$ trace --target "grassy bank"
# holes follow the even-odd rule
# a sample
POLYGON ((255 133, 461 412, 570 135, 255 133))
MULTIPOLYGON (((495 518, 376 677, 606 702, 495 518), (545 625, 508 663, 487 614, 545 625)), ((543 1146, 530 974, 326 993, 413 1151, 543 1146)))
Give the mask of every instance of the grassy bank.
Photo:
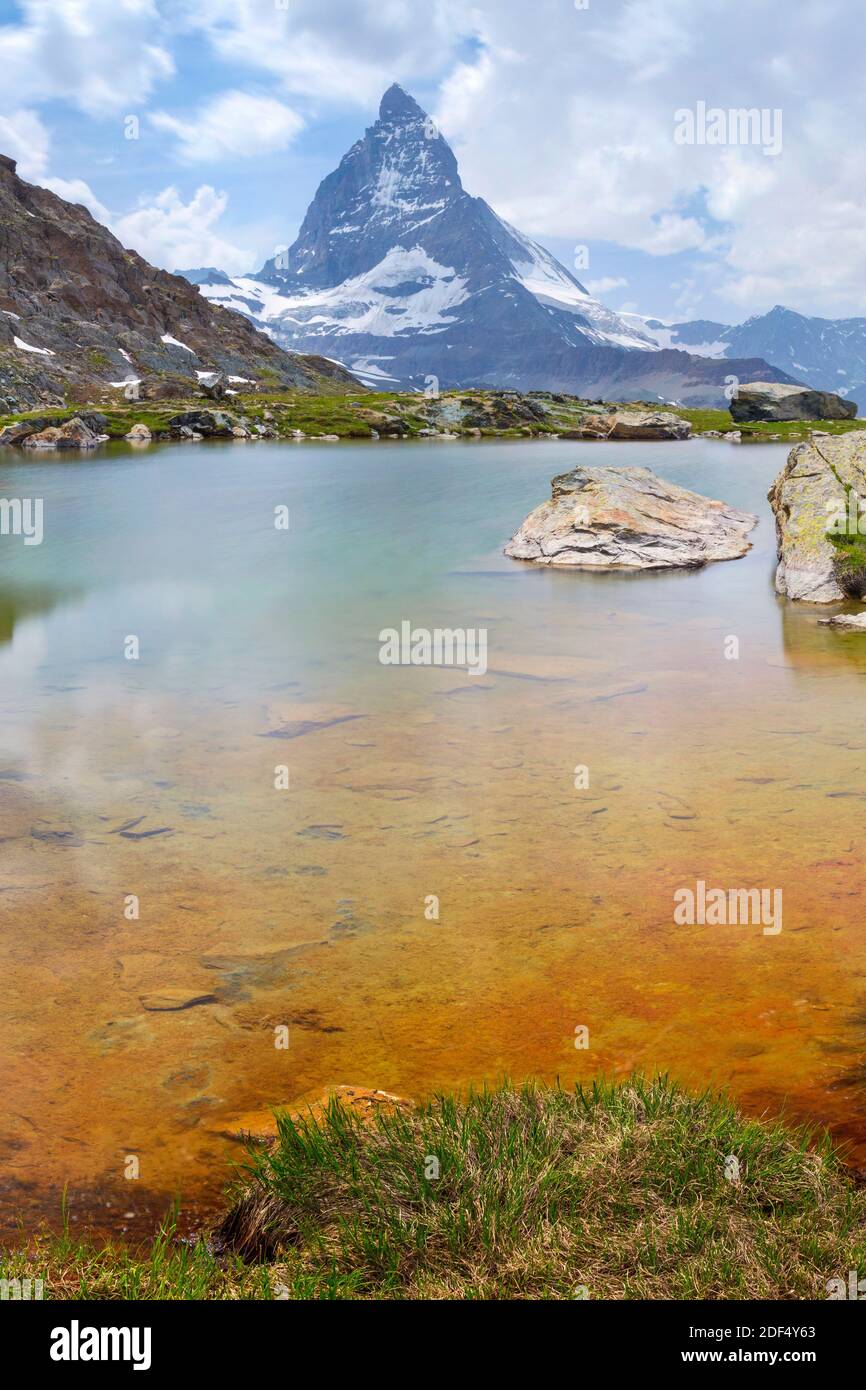
POLYGON ((839 434, 866 428, 866 419, 767 421, 738 424, 732 420, 730 413, 725 410, 674 408, 674 413, 691 423, 694 434, 712 431, 727 434, 739 431, 744 440, 756 442, 795 442, 810 438, 813 431, 818 430, 830 434, 839 434))
POLYGON ((279 1116, 276 1140, 254 1146, 225 1218, 205 1243, 187 1247, 174 1242, 170 1224, 148 1251, 88 1248, 70 1237, 42 1237, 4 1260, 3 1278, 44 1278, 46 1298, 84 1298, 651 1299, 825 1298, 827 1281, 866 1266, 866 1194, 856 1187, 825 1137, 745 1118, 724 1097, 689 1095, 664 1078, 595 1084, 571 1091, 525 1085, 375 1112, 365 1120, 336 1100, 304 1118, 279 1116))
POLYGON ((664 409, 689 421, 695 434, 710 431, 728 435, 739 429, 744 441, 795 441, 809 438, 815 428, 834 434, 866 427, 866 420, 767 422, 736 426, 728 411, 679 409, 645 401, 602 408, 577 398, 544 391, 525 395, 484 390, 448 391, 433 399, 417 393, 379 393, 367 392, 319 395, 301 391, 237 393, 215 402, 196 395, 165 401, 128 402, 116 400, 0 416, 0 427, 30 419, 66 420, 81 412, 98 411, 105 419, 104 431, 114 439, 122 439, 134 424, 145 424, 156 438, 169 437, 171 419, 186 410, 222 410, 254 432, 259 426, 274 438, 335 436, 339 439, 418 438, 434 435, 510 438, 561 436, 580 430, 587 417, 613 409, 664 409))

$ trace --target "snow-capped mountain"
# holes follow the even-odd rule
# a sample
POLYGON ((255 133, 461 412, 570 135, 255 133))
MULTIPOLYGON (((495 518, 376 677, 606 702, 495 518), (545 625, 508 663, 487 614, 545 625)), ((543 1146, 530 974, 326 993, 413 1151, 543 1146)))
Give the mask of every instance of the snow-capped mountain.
POLYGON ((769 313, 751 317, 742 324, 732 326, 705 320, 666 324, 659 320, 635 315, 622 315, 637 331, 649 334, 660 347, 683 347, 693 354, 729 359, 747 355, 761 356, 811 386, 836 393, 866 406, 866 318, 832 319, 805 316, 777 304, 769 313))
MULTIPOLYGON (((444 388, 486 384, 523 390, 542 388, 627 399, 642 395, 657 399, 721 400, 725 375, 680 352, 660 352, 652 333, 606 308, 549 252, 505 222, 482 200, 464 191, 453 152, 418 103, 395 84, 383 96, 378 119, 320 185, 293 247, 272 257, 258 273, 231 279, 215 269, 186 272, 209 300, 245 313, 287 349, 333 357, 370 385, 424 389, 432 377, 444 388)), ((762 362, 750 375, 768 375, 762 362)))

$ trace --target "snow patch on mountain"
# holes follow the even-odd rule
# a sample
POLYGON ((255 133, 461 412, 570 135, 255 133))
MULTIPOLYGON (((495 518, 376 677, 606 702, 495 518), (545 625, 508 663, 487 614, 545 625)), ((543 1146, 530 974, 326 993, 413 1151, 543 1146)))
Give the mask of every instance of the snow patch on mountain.
POLYGON ((17 336, 13 334, 13 340, 14 344, 18 349, 29 353, 47 356, 55 356, 53 351, 45 348, 41 348, 28 343, 17 336))
POLYGON ((685 324, 670 324, 658 319, 633 312, 621 312, 620 317, 626 321, 636 332, 649 338, 659 350, 671 349, 688 351, 692 355, 715 359, 725 357, 729 345, 724 339, 718 338, 701 341, 684 340, 680 335, 682 329, 690 326, 685 324))
POLYGON ((195 355, 192 349, 185 344, 169 334, 163 334, 161 337, 161 341, 165 344, 171 346, 175 346, 184 350, 192 355, 195 355))
POLYGON ((615 314, 600 303, 548 252, 538 244, 526 237, 501 218, 496 219, 525 252, 525 259, 511 260, 515 279, 541 304, 579 315, 588 320, 592 327, 591 337, 596 341, 634 349, 654 350, 657 344, 647 333, 625 322, 625 316, 615 314))
POLYGON ((395 247, 372 269, 330 288, 289 294, 247 276, 234 280, 239 293, 226 293, 223 286, 202 286, 202 292, 212 301, 247 312, 250 304, 258 306, 253 315, 273 331, 290 323, 304 326, 308 335, 331 337, 362 334, 385 338, 414 333, 427 334, 443 332, 455 320, 453 313, 469 296, 466 281, 453 267, 441 265, 417 245, 409 249, 395 247))

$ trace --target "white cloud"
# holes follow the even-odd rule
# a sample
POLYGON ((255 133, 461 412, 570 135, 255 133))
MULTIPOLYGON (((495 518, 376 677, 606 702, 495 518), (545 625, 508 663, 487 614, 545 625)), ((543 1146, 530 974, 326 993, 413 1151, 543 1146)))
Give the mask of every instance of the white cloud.
POLYGON ((531 24, 518 0, 477 0, 472 10, 482 47, 469 65, 464 59, 441 85, 435 118, 459 155, 464 183, 517 225, 535 236, 609 241, 658 256, 697 251, 707 271, 699 278, 752 313, 782 301, 810 313, 866 313, 866 210, 864 202, 866 95, 856 56, 866 35, 866 13, 856 0, 826 0, 821 6, 794 6, 775 0, 614 0, 581 11, 558 0, 534 0, 531 24), (784 148, 776 159, 752 146, 675 145, 674 112, 701 101, 712 107, 782 109, 784 148), (748 34, 748 43, 730 45, 736 34, 748 34))
POLYGON ((27 109, 16 109, 5 115, 0 114, 0 151, 17 161, 19 175, 26 180, 35 181, 44 171, 47 163, 50 144, 50 136, 37 113, 27 109))
POLYGON ((630 68, 632 77, 642 82, 649 82, 689 61, 699 38, 700 30, 717 16, 720 10, 729 8, 727 0, 702 0, 699 25, 693 22, 696 18, 694 0, 623 0, 608 10, 610 17, 604 29, 604 44, 609 55, 630 68))
POLYGON ((415 0, 378 0, 359 4, 357 0, 292 0, 282 7, 270 0, 184 0, 177 8, 188 28, 205 32, 216 53, 237 68, 240 64, 275 75, 291 93, 342 105, 371 105, 393 80, 436 77, 453 58, 455 45, 474 28, 473 12, 455 0, 427 0, 423 7, 415 0))
POLYGON ((154 113, 150 118, 153 125, 178 137, 180 156, 186 161, 194 163, 273 153, 285 149, 303 128, 303 119, 292 109, 273 97, 252 95, 239 91, 229 91, 219 95, 187 119, 178 118, 164 112, 154 113))
POLYGON ((213 265, 232 273, 250 269, 250 253, 224 239, 216 227, 228 203, 228 195, 203 184, 186 204, 174 187, 167 187, 148 203, 144 203, 134 211, 111 220, 111 229, 124 245, 137 251, 150 262, 170 270, 213 265))
POLYGON ((21 22, 0 26, 0 69, 5 93, 14 93, 16 104, 61 98, 92 114, 127 111, 144 101, 156 83, 173 72, 173 61, 167 49, 152 40, 160 28, 160 16, 154 0, 20 0, 21 22))
POLYGON ((0 150, 17 160, 20 177, 48 189, 67 201, 84 205, 100 223, 109 227, 124 245, 138 251, 145 259, 169 270, 212 264, 231 272, 248 271, 255 257, 249 251, 232 243, 219 233, 217 226, 228 205, 228 195, 208 185, 201 185, 186 204, 174 187, 166 188, 151 200, 143 199, 137 208, 124 215, 115 215, 99 200, 84 180, 53 177, 47 172, 50 159, 50 137, 37 113, 24 108, 0 117, 0 150))
POLYGON ((47 174, 50 151, 50 136, 37 113, 31 110, 21 109, 0 116, 0 150, 16 160, 20 177, 26 181, 48 188, 67 201, 83 204, 101 222, 108 222, 110 214, 84 180, 54 178, 47 174))
POLYGON ((599 296, 603 296, 611 292, 616 289, 623 288, 628 285, 628 279, 621 277, 602 277, 596 280, 591 280, 585 281, 585 287, 592 295, 599 296))

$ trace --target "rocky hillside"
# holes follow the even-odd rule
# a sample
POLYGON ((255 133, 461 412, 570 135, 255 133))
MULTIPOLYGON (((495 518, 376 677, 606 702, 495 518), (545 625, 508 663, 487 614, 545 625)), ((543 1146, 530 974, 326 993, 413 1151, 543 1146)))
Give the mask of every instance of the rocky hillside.
POLYGON ((659 351, 653 335, 601 304, 551 253, 500 218, 488 204, 464 190, 454 153, 421 107, 396 84, 383 95, 378 118, 319 186, 294 244, 252 275, 231 278, 212 267, 186 272, 210 301, 240 310, 291 350, 327 353, 376 389, 424 389, 433 377, 443 388, 488 387, 527 391, 543 389, 621 401, 636 398, 724 407, 725 376, 732 371, 744 380, 792 380, 759 359, 721 366, 679 351, 659 351))
POLYGON ((122 398, 130 382, 144 399, 188 394, 192 386, 221 372, 231 392, 231 378, 247 389, 252 383, 336 392, 344 385, 359 390, 352 377, 327 359, 289 354, 239 314, 207 302, 184 278, 155 269, 132 250, 128 250, 82 206, 70 204, 51 192, 20 180, 13 160, 0 155, 0 412, 78 401, 108 402, 122 398))

